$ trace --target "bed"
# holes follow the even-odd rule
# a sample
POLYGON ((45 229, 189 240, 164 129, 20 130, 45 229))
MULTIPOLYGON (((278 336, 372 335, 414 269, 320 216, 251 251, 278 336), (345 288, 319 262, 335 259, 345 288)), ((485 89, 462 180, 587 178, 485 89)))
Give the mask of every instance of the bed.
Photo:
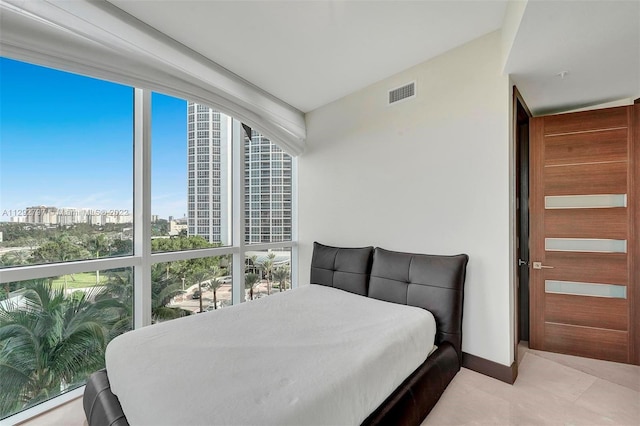
POLYGON ((396 252, 374 247, 340 248, 314 243, 310 285, 228 308, 139 329, 114 339, 107 349, 105 370, 94 373, 87 382, 83 403, 89 426, 142 424, 420 424, 460 368, 463 291, 468 256, 439 256, 396 252))

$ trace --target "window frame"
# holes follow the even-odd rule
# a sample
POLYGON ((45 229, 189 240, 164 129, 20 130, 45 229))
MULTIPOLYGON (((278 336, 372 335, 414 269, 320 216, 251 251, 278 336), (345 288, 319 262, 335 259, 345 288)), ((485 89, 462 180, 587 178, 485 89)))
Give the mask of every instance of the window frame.
MULTIPOLYGON (((133 87, 134 94, 133 105, 134 140, 133 159, 133 227, 134 231, 133 254, 125 256, 5 268, 0 271, 0 283, 19 281, 125 267, 133 267, 133 326, 135 330, 152 324, 151 309, 151 267, 157 263, 217 256, 232 255, 232 305, 245 302, 244 280, 244 259, 247 251, 256 251, 286 248, 291 248, 291 288, 298 288, 297 179, 297 157, 292 156, 291 199, 291 213, 292 219, 291 240, 266 243, 245 243, 245 211, 244 207, 245 185, 245 140, 242 125, 238 119, 232 119, 231 188, 231 245, 220 247, 183 251, 151 253, 152 210, 151 201, 151 150, 152 146, 151 127, 151 90, 133 87)), ((14 414, 3 420, 13 424, 23 422, 62 405, 81 396, 84 391, 84 385, 14 414)), ((192 187, 190 179, 186 179, 185 186, 192 187)))

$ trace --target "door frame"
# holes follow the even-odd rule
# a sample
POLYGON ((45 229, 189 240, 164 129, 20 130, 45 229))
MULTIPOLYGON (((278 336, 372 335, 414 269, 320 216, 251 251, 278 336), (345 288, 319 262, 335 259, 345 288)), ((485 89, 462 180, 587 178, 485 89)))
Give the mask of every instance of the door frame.
POLYGON ((528 193, 525 202, 519 196, 519 183, 525 181, 528 188, 529 176, 529 144, 528 138, 524 142, 520 137, 524 114, 527 118, 527 126, 533 115, 516 86, 514 84, 512 102, 512 115, 514 170, 514 179, 512 215, 515 221, 513 229, 513 257, 512 262, 514 274, 514 333, 514 361, 517 366, 519 361, 518 352, 518 346, 521 339, 521 327, 529 324, 529 300, 528 287, 520 286, 520 274, 529 274, 529 267, 519 267, 519 261, 521 254, 518 246, 522 247, 526 246, 528 252, 528 232, 523 237, 522 230, 523 214, 528 218, 528 193), (526 160, 526 169, 523 165, 522 160, 526 160), (522 153, 527 153, 524 159, 522 153), (520 209, 517 208, 520 203, 520 209))
POLYGON ((640 238, 638 235, 640 232, 640 98, 634 100, 633 107, 630 111, 632 127, 632 142, 630 148, 631 152, 629 157, 631 162, 630 165, 635 174, 632 179, 632 185, 630 185, 630 191, 634 191, 635 197, 635 203, 629 205, 631 218, 629 231, 633 237, 632 246, 634 257, 629 263, 630 275, 629 284, 632 288, 631 296, 633 300, 629 314, 630 326, 630 338, 631 348, 630 359, 632 364, 640 365, 640 255, 640 238))

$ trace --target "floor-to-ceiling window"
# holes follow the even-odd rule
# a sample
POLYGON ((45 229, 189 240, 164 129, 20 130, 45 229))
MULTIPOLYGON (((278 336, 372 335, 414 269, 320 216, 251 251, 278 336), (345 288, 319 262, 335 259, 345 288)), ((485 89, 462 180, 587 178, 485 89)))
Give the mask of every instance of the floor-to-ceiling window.
POLYGON ((290 288, 295 244, 292 220, 295 216, 295 162, 269 140, 270 164, 260 164, 271 173, 269 202, 260 213, 260 236, 268 230, 274 237, 252 241, 245 226, 251 223, 252 211, 245 209, 245 193, 267 195, 270 186, 261 184, 259 191, 245 185, 245 170, 253 170, 245 155, 255 137, 264 146, 263 137, 225 114, 183 99, 12 60, 0 57, 1 104, 0 157, 0 419, 81 387, 90 373, 104 366, 104 349, 112 338, 135 327, 210 311, 290 288))

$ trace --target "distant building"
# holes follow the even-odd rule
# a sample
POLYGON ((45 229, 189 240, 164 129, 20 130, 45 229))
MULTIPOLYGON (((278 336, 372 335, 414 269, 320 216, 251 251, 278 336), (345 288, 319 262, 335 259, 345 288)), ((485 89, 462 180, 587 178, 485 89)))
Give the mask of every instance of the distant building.
POLYGON ((125 214, 110 213, 108 214, 102 214, 102 224, 118 224, 133 223, 133 216, 125 214))
POLYGON ((49 207, 41 205, 42 206, 27 207, 25 210, 25 222, 35 224, 56 225, 58 222, 58 208, 54 207, 49 207))
POLYGON ((63 225, 71 225, 82 222, 86 222, 86 219, 82 218, 79 210, 75 208, 63 208, 59 210, 58 217, 58 224, 63 225))
POLYGON ((26 213, 24 217, 12 217, 11 222, 23 222, 35 224, 54 225, 72 225, 80 223, 86 223, 99 226, 106 224, 121 224, 132 223, 133 219, 133 215, 129 214, 120 214, 128 211, 124 210, 111 210, 113 211, 71 208, 62 208, 41 206, 35 207, 27 207, 25 210, 26 213))
POLYGON ((102 215, 96 214, 91 214, 86 216, 87 218, 86 223, 87 223, 94 226, 100 226, 104 224, 103 217, 102 215))
POLYGON ((188 225, 186 220, 171 220, 169 223, 169 235, 172 236, 179 235, 183 230, 186 231, 188 230, 188 225))

